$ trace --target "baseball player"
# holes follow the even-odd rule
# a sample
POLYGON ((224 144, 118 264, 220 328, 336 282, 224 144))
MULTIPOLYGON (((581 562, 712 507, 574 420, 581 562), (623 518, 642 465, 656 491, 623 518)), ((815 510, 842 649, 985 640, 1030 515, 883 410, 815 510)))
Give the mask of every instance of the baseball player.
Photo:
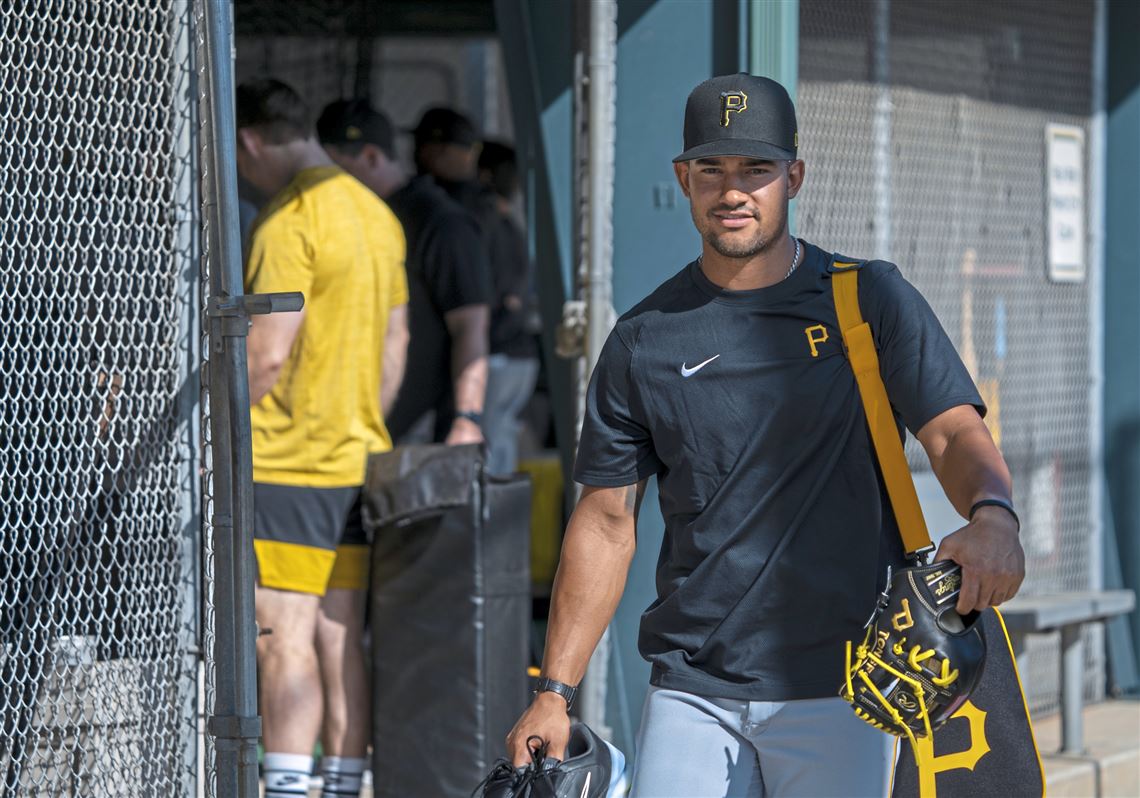
MULTIPOLYGON (((591 381, 574 475, 583 492, 568 526, 555 585, 544 662, 536 698, 507 738, 515 764, 527 762, 527 737, 540 735, 556 758, 568 736, 568 709, 593 649, 619 602, 634 549, 637 513, 648 477, 656 476, 665 529, 656 575, 657 597, 642 615, 638 649, 653 666, 639 736, 632 791, 638 797, 885 795, 889 785, 894 740, 860 721, 836 693, 843 678, 845 641, 859 639, 890 565, 902 565, 901 541, 878 471, 855 378, 844 351, 831 290, 832 254, 788 234, 788 203, 805 185, 794 107, 784 88, 769 79, 743 74, 712 78, 692 91, 685 110, 684 150, 674 161, 675 174, 702 239, 702 252, 620 319, 606 342, 591 381)), ((872 261, 861 267, 858 299, 879 351, 881 371, 896 416, 920 441, 947 496, 968 523, 944 539, 937 556, 962 565, 961 613, 999 604, 1015 594, 1025 574, 1008 470, 981 418, 986 410, 967 371, 927 303, 890 262, 872 261)))

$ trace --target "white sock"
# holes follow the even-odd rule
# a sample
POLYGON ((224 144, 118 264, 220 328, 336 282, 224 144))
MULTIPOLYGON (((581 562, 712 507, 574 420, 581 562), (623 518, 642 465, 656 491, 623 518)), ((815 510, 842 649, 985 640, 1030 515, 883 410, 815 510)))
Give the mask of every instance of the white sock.
POLYGON ((312 770, 313 760, 311 756, 299 754, 275 753, 265 753, 264 760, 265 798, 294 798, 302 796, 307 798, 310 774, 312 770))
POLYGON ((356 798, 360 795, 362 776, 366 763, 365 758, 350 758, 326 756, 321 759, 321 775, 323 779, 323 786, 321 798, 356 798))

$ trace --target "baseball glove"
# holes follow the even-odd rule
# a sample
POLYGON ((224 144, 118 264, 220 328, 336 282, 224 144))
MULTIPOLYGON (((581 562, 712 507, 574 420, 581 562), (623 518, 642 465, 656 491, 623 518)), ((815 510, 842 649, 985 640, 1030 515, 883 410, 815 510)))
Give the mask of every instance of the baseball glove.
POLYGON ((986 647, 978 622, 980 612, 961 615, 954 609, 961 589, 961 566, 947 561, 888 572, 888 584, 878 601, 861 645, 846 644, 846 678, 839 695, 852 704, 858 717, 888 733, 907 737, 913 744, 916 737, 927 737, 943 724, 967 700, 982 675, 986 647))

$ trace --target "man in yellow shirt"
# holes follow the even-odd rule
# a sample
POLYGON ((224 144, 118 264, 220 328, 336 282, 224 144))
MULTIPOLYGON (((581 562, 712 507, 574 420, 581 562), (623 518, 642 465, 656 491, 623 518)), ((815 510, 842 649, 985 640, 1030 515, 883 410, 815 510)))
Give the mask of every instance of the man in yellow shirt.
POLYGON ((360 522, 360 494, 367 454, 392 449, 384 419, 402 379, 408 337, 404 234, 393 213, 372 192, 331 162, 313 135, 308 109, 288 85, 269 79, 244 82, 237 90, 238 166, 241 175, 270 199, 253 226, 246 268, 247 292, 302 291, 306 301, 302 312, 255 317, 248 340, 255 499, 255 546, 259 569, 256 604, 258 626, 270 632, 257 640, 265 752, 266 798, 307 795, 312 749, 320 733, 325 757, 322 761, 325 796, 357 796, 368 743, 370 700, 362 647, 365 590, 368 582, 368 550, 360 522))

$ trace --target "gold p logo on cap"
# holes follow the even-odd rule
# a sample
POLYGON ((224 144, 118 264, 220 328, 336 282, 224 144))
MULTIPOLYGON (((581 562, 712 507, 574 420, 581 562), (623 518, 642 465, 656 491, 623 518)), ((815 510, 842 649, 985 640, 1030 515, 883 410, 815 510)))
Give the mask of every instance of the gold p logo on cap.
POLYGON ((739 113, 747 109, 747 95, 741 91, 721 92, 721 127, 729 127, 731 113, 739 113))

